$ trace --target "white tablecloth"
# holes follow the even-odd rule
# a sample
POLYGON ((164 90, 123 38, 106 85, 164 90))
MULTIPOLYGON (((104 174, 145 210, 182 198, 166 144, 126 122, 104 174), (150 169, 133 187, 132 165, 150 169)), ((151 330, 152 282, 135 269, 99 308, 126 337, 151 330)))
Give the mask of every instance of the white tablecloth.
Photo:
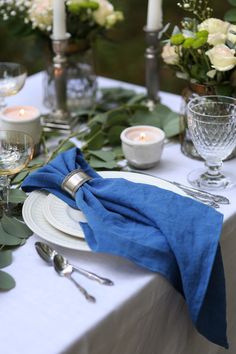
MULTIPOLYGON (((53 269, 43 262, 35 252, 34 244, 39 238, 35 235, 28 240, 27 244, 14 252, 14 263, 5 270, 13 275, 17 283, 16 288, 10 292, 0 293, 0 353, 5 354, 125 354, 197 354, 236 353, 236 204, 236 189, 223 193, 232 200, 230 206, 223 206, 219 209, 225 216, 224 226, 221 241, 226 277, 228 316, 228 331, 230 350, 227 351, 209 342, 197 333, 191 322, 183 299, 162 276, 140 268, 128 261, 114 256, 69 250, 56 247, 73 262, 114 280, 115 287, 102 286, 78 275, 75 277, 98 299, 96 304, 87 303, 71 282, 56 275, 53 269)), ((170 143, 165 146, 161 162, 154 168, 146 171, 156 176, 185 183, 187 173, 194 168, 200 166, 201 162, 192 160, 182 155, 178 144, 170 143)), ((38 74, 28 79, 24 89, 16 96, 8 99, 8 104, 29 104, 37 106, 43 111, 42 98, 42 75, 38 74)), ((181 99, 176 95, 161 93, 162 102, 178 111, 181 99)), ((120 85, 130 88, 130 85, 101 78, 98 83, 103 86, 120 85)), ((224 169, 236 173, 236 159, 224 163, 224 169)), ((135 89, 142 91, 144 89, 136 86, 135 89)))

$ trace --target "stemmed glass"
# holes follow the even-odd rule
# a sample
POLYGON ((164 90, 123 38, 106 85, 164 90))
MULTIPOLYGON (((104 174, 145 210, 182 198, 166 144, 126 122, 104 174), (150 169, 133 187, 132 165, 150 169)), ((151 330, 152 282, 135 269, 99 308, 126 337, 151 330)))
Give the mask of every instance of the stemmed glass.
POLYGON ((222 161, 232 152, 236 145, 236 99, 229 97, 214 95, 216 96, 200 96, 191 100, 188 105, 188 124, 195 147, 200 155, 205 161, 206 169, 199 169, 191 172, 188 176, 188 181, 196 187, 209 190, 216 190, 228 188, 234 184, 234 176, 228 173, 222 173, 221 171, 222 161))
POLYGON ((17 63, 5 62, 0 62, 0 110, 2 110, 6 105, 5 101, 5 97, 9 96, 14 95, 20 91, 24 85, 27 76, 27 72, 25 67, 22 65, 17 63))
POLYGON ((8 213, 9 207, 9 201, 8 194, 10 182, 9 176, 17 173, 21 171, 29 162, 33 158, 33 153, 34 145, 32 137, 27 134, 23 132, 2 130, 0 133, 0 199, 2 203, 4 211, 8 213))

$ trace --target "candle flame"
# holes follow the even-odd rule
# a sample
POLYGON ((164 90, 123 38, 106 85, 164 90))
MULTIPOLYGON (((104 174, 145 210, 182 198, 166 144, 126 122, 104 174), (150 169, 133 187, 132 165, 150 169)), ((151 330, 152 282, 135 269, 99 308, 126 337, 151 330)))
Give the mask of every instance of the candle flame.
POLYGON ((140 133, 139 138, 139 140, 143 142, 144 141, 146 141, 146 134, 144 133, 140 133))
POLYGON ((24 109, 20 109, 19 111, 19 115, 20 117, 24 116, 25 112, 25 110, 24 109))

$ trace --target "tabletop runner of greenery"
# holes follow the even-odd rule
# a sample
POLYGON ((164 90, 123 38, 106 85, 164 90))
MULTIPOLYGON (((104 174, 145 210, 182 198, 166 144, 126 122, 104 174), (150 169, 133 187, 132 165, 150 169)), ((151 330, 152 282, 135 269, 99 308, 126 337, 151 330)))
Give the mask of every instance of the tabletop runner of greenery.
MULTIPOLYGON (((160 103, 156 105, 154 110, 150 111, 146 105, 147 97, 143 94, 138 94, 131 90, 120 88, 107 88, 100 91, 100 97, 95 106, 89 110, 77 110, 78 118, 81 124, 79 129, 66 137, 62 138, 61 134, 57 132, 42 133, 42 145, 44 151, 41 156, 34 159, 31 162, 24 170, 14 176, 11 182, 16 188, 10 190, 10 203, 14 203, 14 207, 10 216, 5 215, 0 207, 1 216, 0 225, 0 269, 9 266, 12 261, 12 251, 16 248, 24 244, 32 232, 23 222, 21 210, 24 201, 27 196, 20 188, 21 183, 29 173, 41 167, 53 159, 57 154, 74 146, 72 139, 74 137, 81 141, 81 149, 90 165, 97 170, 120 170, 122 166, 119 162, 124 159, 122 152, 120 141, 120 132, 127 127, 137 125, 150 125, 158 127, 164 130, 167 138, 178 135, 180 131, 179 115, 160 103), (57 139, 59 142, 56 148, 52 151, 48 151, 48 142, 53 139, 57 139)), ((13 277, 4 271, 0 270, 0 290, 11 290, 15 285, 15 281, 13 277)))

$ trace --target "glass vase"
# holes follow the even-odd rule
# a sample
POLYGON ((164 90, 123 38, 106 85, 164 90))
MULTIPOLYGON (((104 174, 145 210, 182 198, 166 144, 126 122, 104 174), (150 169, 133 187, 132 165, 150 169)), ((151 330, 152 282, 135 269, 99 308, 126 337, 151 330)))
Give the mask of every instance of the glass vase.
MULTIPOLYGON (((93 107, 96 101, 97 85, 97 81, 94 68, 93 57, 93 53, 91 48, 82 50, 76 46, 69 49, 67 54, 66 73, 66 103, 68 111, 70 112, 72 116, 76 116, 79 111, 89 109, 93 107)), ((44 78, 44 105, 52 111, 56 109, 56 96, 54 76, 54 69, 51 63, 46 70, 44 78)))

